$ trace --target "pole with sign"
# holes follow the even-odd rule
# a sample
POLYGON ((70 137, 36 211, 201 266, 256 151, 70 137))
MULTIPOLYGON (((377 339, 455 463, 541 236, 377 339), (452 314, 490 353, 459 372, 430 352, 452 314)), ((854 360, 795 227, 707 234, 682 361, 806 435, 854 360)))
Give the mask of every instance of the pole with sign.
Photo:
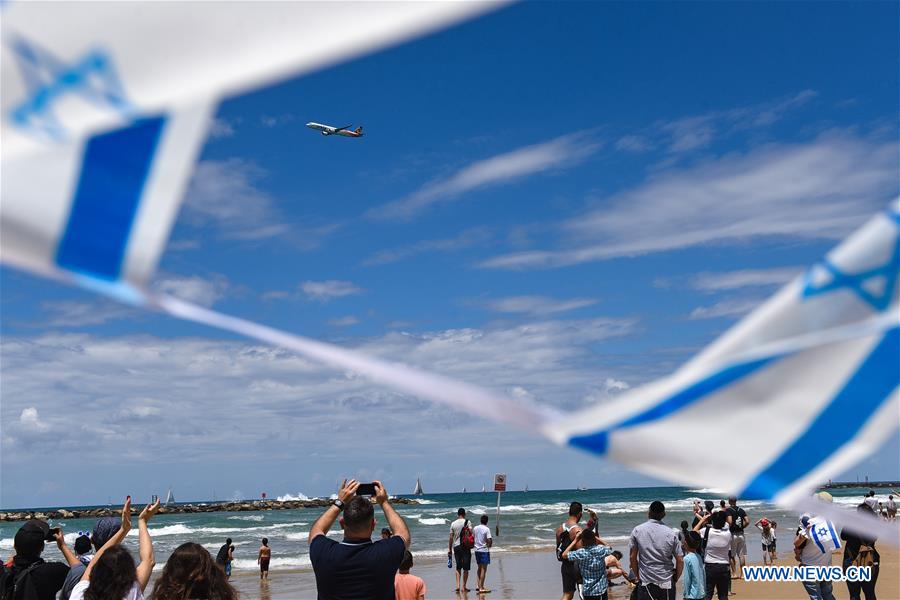
POLYGON ((507 483, 507 477, 505 473, 495 474, 494 485, 494 489, 497 493, 497 521, 495 527, 495 535, 499 536, 500 511, 501 493, 506 491, 507 483))

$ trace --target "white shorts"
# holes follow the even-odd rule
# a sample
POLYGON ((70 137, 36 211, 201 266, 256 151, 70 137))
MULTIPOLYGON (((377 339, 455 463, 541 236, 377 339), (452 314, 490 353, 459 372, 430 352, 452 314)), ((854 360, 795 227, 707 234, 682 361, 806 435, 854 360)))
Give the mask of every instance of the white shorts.
POLYGON ((745 539, 745 535, 732 535, 731 548, 732 556, 736 558, 747 555, 747 551, 745 539))

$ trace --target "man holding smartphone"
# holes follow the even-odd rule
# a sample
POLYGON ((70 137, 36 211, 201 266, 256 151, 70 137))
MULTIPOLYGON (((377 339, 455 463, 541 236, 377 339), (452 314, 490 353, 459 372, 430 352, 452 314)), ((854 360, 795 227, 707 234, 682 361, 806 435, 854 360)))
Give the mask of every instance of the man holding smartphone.
POLYGON ((388 502, 388 494, 381 482, 375 481, 371 484, 361 484, 355 480, 345 480, 334 502, 312 526, 309 536, 309 551, 316 578, 319 600, 389 600, 394 598, 394 577, 412 540, 405 522, 388 502), (375 541, 371 540, 376 523, 372 501, 361 493, 371 494, 384 513, 387 523, 394 533, 392 537, 375 541), (343 512, 344 539, 340 542, 327 538, 327 532, 343 512))

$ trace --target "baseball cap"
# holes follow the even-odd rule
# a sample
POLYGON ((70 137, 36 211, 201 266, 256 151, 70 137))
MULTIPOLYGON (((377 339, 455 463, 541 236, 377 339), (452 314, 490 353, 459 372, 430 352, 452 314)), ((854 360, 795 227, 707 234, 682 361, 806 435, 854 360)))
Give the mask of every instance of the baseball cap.
POLYGON ((32 519, 22 525, 15 535, 14 540, 14 544, 17 556, 29 558, 38 558, 43 550, 45 540, 48 536, 50 531, 50 527, 45 521, 37 519, 32 519))
POLYGON ((760 520, 760 524, 763 526, 767 526, 771 523, 768 521, 769 520, 764 518, 760 520))

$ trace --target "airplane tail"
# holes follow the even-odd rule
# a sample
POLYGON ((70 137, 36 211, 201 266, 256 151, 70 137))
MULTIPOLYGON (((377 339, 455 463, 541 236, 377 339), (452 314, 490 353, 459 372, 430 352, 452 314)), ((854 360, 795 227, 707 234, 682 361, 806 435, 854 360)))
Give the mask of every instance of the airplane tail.
POLYGON ((364 127, 360 126, 353 132, 359 135, 363 135, 363 128, 364 127))

